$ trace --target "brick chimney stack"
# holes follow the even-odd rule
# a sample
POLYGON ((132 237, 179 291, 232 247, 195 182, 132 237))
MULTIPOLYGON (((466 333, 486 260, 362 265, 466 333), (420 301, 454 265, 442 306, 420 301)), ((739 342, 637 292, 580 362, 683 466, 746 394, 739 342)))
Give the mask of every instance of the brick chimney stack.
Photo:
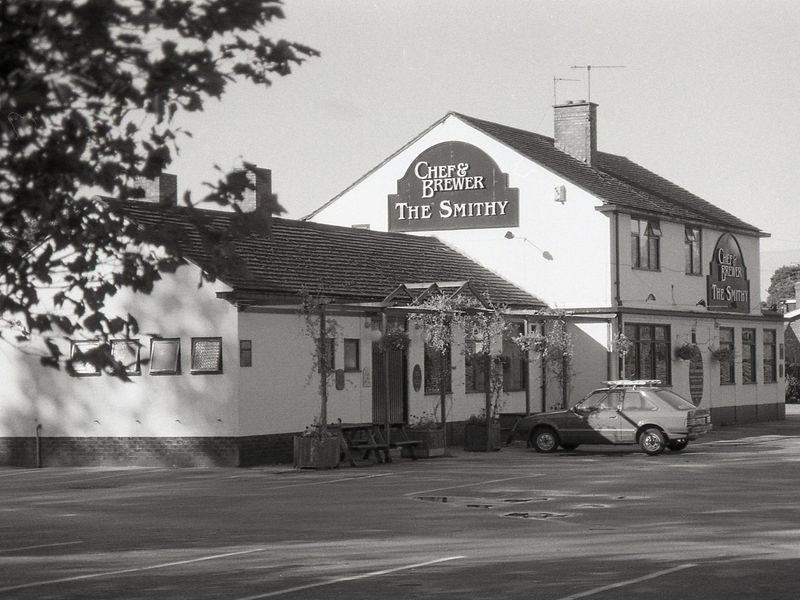
POLYGON ((271 170, 266 168, 252 167, 244 171, 248 182, 256 188, 254 189, 248 188, 244 190, 243 198, 239 206, 243 212, 253 212, 257 210, 265 210, 268 212, 274 212, 273 207, 277 204, 275 198, 272 193, 271 178, 271 170))
POLYGON ((138 177, 135 179, 134 186, 143 190, 145 194, 143 198, 136 199, 139 201, 172 206, 177 205, 177 176, 173 174, 164 173, 153 179, 147 179, 143 177, 138 177))
POLYGON ((597 133, 596 116, 597 104, 584 101, 575 103, 571 102, 554 106, 554 144, 556 148, 589 165, 596 164, 597 146, 597 133))

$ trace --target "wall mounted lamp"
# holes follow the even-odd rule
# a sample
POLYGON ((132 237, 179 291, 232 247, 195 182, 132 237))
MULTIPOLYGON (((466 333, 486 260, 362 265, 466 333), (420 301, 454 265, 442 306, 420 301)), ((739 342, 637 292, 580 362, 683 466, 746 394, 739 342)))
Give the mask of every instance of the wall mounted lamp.
MULTIPOLYGON (((554 260, 552 254, 545 250, 543 250, 537 246, 526 237, 522 237, 521 240, 527 243, 539 251, 544 259, 550 261, 554 260)), ((510 230, 505 233, 504 237, 509 240, 517 239, 514 233, 510 230)))

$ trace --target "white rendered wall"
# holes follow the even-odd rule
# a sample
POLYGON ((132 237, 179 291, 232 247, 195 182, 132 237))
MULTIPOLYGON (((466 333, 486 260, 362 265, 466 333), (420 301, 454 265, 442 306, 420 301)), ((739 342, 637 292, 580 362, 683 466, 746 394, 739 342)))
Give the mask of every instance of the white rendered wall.
MULTIPOLYGON (((630 215, 619 215, 620 239, 620 276, 623 306, 671 309, 714 313, 696 305, 700 299, 707 301, 707 284, 706 280, 716 243, 724 231, 705 227, 701 229, 702 244, 701 249, 702 275, 689 275, 685 273, 685 224, 659 220, 662 233, 660 244, 661 269, 656 271, 631 268, 631 256, 630 215), (649 293, 656 297, 655 301, 647 300, 649 293)), ((750 283, 750 314, 760 315, 760 238, 738 234, 733 234, 740 245, 750 283)))
POLYGON ((365 223, 375 230, 386 230, 388 225, 387 196, 397 193, 397 180, 403 177, 412 161, 424 150, 440 142, 459 141, 477 146, 492 157, 502 172, 508 173, 508 186, 519 189, 520 226, 511 229, 515 237, 509 241, 503 236, 510 228, 500 228, 424 232, 420 235, 434 235, 553 306, 574 307, 609 306, 611 302, 610 255, 606 250, 610 247, 609 219, 594 209, 601 204, 596 198, 506 146, 451 115, 354 184, 313 217, 314 221, 348 226, 365 223), (554 188, 565 185, 567 201, 563 204, 554 201, 554 188), (541 252, 546 250, 554 257, 553 261, 544 260, 541 252))
MULTIPOLYGON (((63 372, 40 366, 38 359, 6 346, 0 347, 0 376, 4 390, 0 400, 0 436, 33 436, 36 425, 42 424, 42 436, 93 437, 131 437, 229 436, 237 434, 238 339, 235 308, 214 295, 221 286, 206 283, 198 289, 200 273, 195 266, 184 266, 155 284, 152 294, 146 295, 120 292, 108 303, 109 311, 124 315, 129 312, 137 319, 141 332, 137 337, 142 345, 142 359, 148 359, 151 336, 180 337, 182 372, 177 375, 148 375, 148 365, 142 365, 142 375, 131 376, 131 382, 123 382, 107 375, 72 377, 63 372), (223 337, 223 374, 191 375, 191 337, 223 337)), ((59 345, 66 354, 70 349, 70 342, 65 341, 59 345)))
MULTIPOLYGON (((319 375, 313 368, 314 347, 310 337, 305 334, 306 326, 304 317, 290 310, 281 313, 248 311, 238 314, 242 339, 253 339, 252 367, 240 369, 241 385, 241 435, 299 432, 311 425, 320 412, 319 375)), ((344 361, 343 338, 360 339, 360 371, 345 372, 345 386, 343 390, 336 390, 334 373, 329 375, 327 388, 328 400, 327 410, 328 422, 372 422, 371 341, 364 317, 329 315, 337 325, 335 368, 342 368, 344 361)))

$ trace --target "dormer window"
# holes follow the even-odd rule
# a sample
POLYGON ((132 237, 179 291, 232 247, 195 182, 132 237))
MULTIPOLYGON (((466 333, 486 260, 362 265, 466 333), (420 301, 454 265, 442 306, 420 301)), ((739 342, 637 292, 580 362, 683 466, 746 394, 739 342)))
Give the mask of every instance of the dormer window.
POLYGON ((645 219, 631 218, 631 264, 633 268, 649 270, 660 270, 660 244, 661 230, 658 221, 645 219))

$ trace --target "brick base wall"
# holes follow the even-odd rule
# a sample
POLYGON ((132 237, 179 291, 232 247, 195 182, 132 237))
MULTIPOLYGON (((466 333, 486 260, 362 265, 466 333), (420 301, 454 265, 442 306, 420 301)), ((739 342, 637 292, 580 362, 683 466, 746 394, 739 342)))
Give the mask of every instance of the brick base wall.
MULTIPOLYGON (((171 438, 149 437, 116 438, 106 437, 40 437, 40 459, 42 467, 76 466, 151 466, 174 467, 231 467, 292 462, 292 440, 294 433, 244 437, 183 437, 171 438)), ((0 438, 0 466, 37 467, 36 439, 32 437, 0 438)))
POLYGON ((716 426, 740 425, 759 422, 781 420, 785 420, 785 403, 777 403, 775 404, 732 406, 715 408, 711 408, 712 423, 716 426))

